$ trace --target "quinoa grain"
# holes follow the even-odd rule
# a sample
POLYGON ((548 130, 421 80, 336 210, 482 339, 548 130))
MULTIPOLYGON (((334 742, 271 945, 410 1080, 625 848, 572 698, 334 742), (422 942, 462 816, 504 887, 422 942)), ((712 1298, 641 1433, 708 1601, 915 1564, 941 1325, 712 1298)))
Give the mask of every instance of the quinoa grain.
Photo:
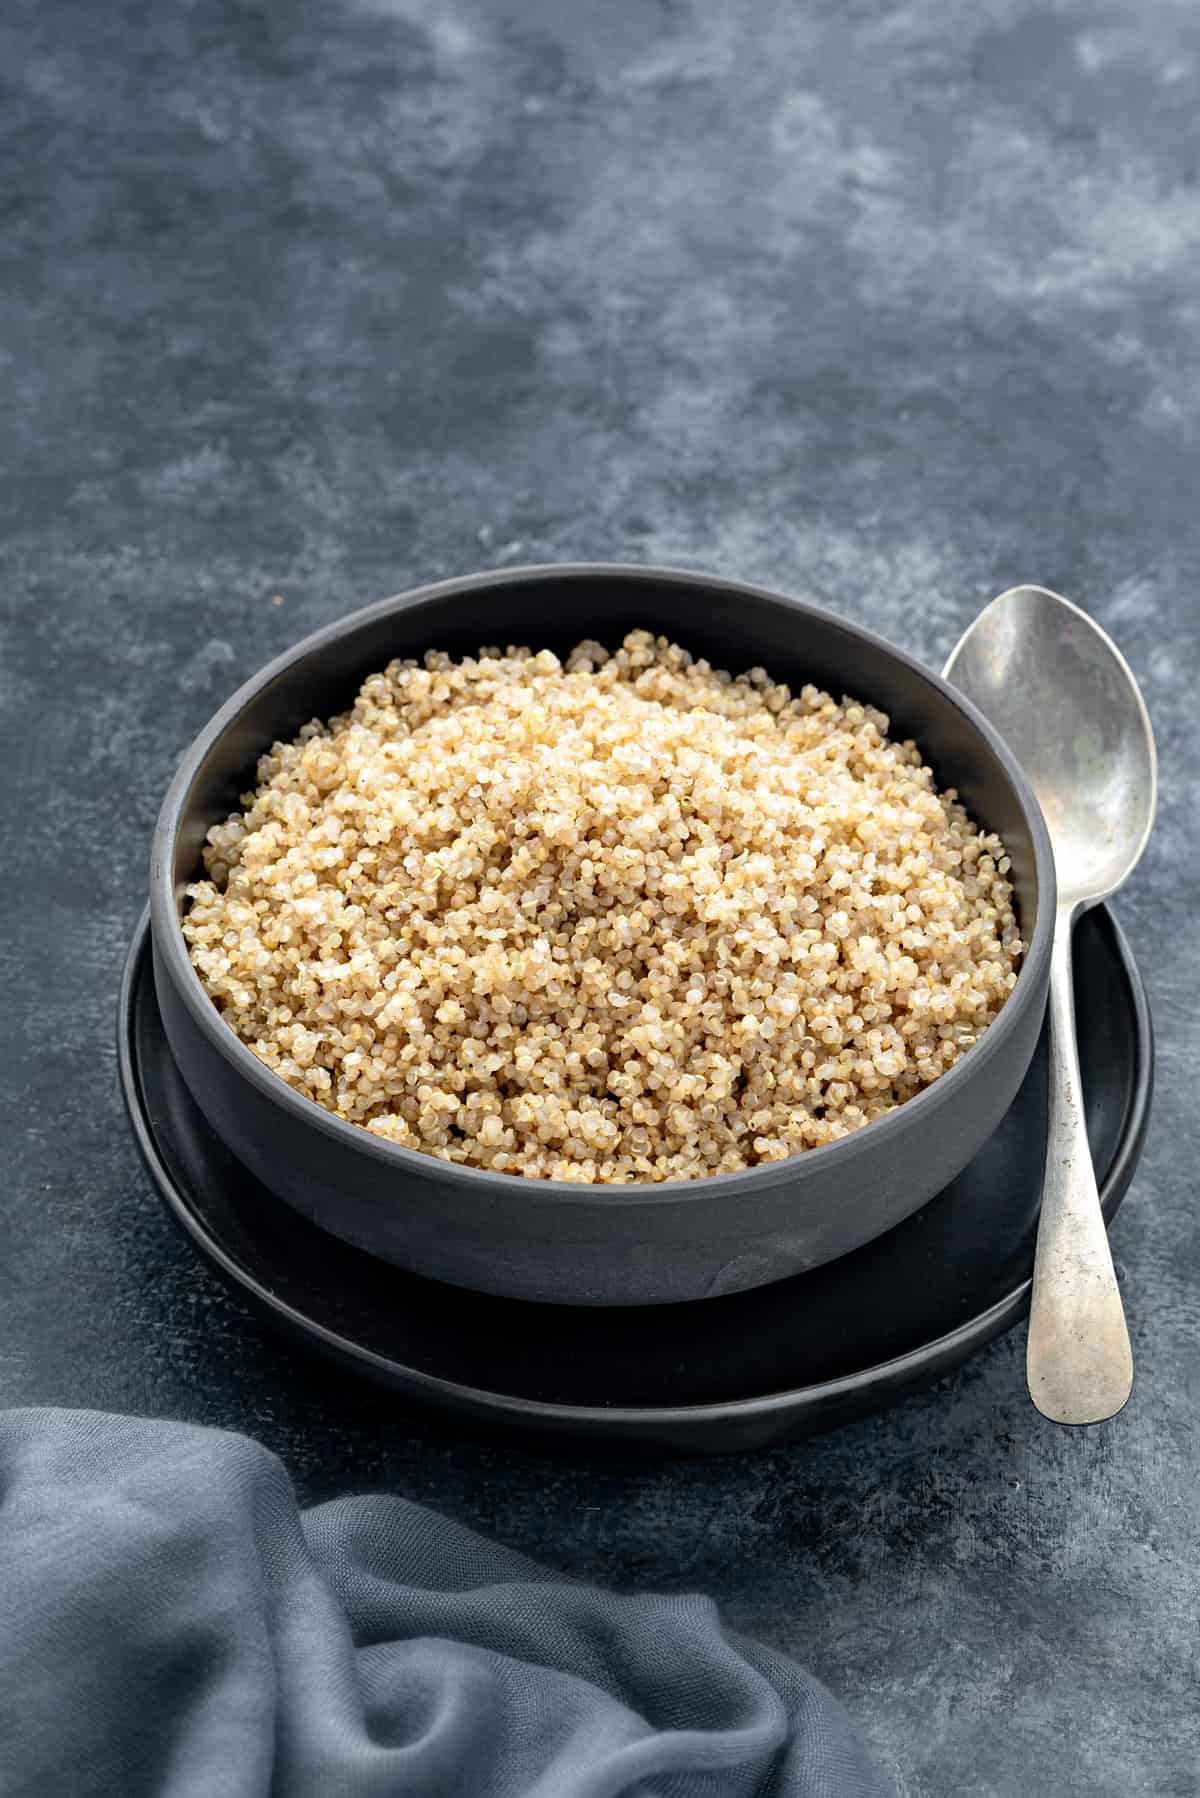
POLYGON ((321 1105, 383 1138, 456 1162, 542 1178, 623 1183, 698 1177, 782 1159, 860 1128, 942 1076, 995 1018, 1014 984, 1022 951, 1002 842, 977 831, 953 792, 939 793, 914 744, 890 742, 883 713, 807 686, 795 695, 757 668, 735 679, 640 630, 614 656, 589 640, 563 664, 550 651, 488 648, 458 664, 438 652, 369 677, 349 712, 270 749, 241 811, 211 830, 183 926, 194 966, 226 1021, 269 1068, 321 1105))

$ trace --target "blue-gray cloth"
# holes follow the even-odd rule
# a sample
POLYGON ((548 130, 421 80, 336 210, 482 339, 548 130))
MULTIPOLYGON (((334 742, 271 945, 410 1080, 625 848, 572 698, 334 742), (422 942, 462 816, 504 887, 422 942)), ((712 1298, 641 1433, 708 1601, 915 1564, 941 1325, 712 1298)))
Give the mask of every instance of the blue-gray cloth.
POLYGON ((868 1762, 846 1715, 826 1689, 787 1659, 725 1632, 710 1600, 699 1597, 623 1597, 565 1580, 414 1504, 392 1497, 344 1498, 301 1513, 283 1465, 254 1441, 218 1431, 82 1412, 25 1410, 0 1414, 0 1791, 13 1798, 493 1798, 883 1798, 892 1787, 868 1762))

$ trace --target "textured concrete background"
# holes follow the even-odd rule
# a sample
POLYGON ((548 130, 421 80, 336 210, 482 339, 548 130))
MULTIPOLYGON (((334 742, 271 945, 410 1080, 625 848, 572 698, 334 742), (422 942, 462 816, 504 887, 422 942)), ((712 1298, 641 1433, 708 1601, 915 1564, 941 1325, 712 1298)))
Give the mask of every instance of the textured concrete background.
POLYGON ((307 1495, 387 1486, 428 1501, 562 1567, 616 1581, 710 1588, 737 1624, 803 1657, 843 1695, 907 1795, 1197 1793, 1200 1242, 1195 1202, 1198 910, 1194 752, 1200 574, 1200 10, 1186 0, 1086 6, 697 0, 160 0, 7 0, 0 12, 0 598, 3 609, 5 1170, 0 1207, 0 1400, 104 1406, 241 1427, 280 1450, 307 1495), (812 596, 937 661, 982 601, 1022 578, 1062 588, 1114 631, 1146 686, 1164 757, 1160 828, 1119 910, 1147 976, 1160 1037, 1160 1080, 1151 1144, 1117 1232, 1140 1380, 1126 1415, 1085 1435, 1056 1432, 1028 1408, 1015 1337, 903 1409, 814 1443, 741 1461, 659 1466, 513 1452, 440 1433, 266 1341, 172 1232, 136 1162, 116 1092, 111 1020, 122 954, 143 900, 150 824, 177 754, 235 682, 304 631, 372 597, 480 564, 576 557, 670 560, 760 579, 812 596))

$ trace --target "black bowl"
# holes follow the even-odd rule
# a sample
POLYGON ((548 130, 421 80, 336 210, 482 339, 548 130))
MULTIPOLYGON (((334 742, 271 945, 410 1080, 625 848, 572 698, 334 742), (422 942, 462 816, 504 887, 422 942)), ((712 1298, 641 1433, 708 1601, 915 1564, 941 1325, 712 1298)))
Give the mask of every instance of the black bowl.
POLYGON ((1051 846, 1037 803, 1010 752, 977 710, 950 686, 880 639, 802 603, 764 590, 686 572, 601 565, 512 569, 446 582, 374 605, 312 635, 245 684, 219 712, 186 754, 164 801, 152 846, 151 909, 156 992, 171 1050, 202 1112, 233 1152, 262 1182, 313 1221, 381 1258, 444 1281, 510 1297, 578 1304, 635 1304, 694 1300, 776 1281, 855 1249, 913 1213, 965 1166, 1006 1113, 1030 1064, 1045 1009, 1056 893, 1051 846), (495 640, 565 651, 586 636, 614 645, 638 626, 663 632, 717 665, 737 670, 759 663, 795 687, 807 681, 875 703, 890 715, 893 734, 915 738, 942 787, 955 786, 975 819, 1002 835, 1011 858, 1020 924, 1029 947, 1010 1000, 976 1046, 932 1087, 850 1137, 783 1162, 701 1180, 609 1187, 530 1179, 451 1164, 381 1140, 333 1116, 288 1086, 245 1047, 211 1004, 189 959, 179 922, 207 829, 235 809, 262 751, 312 718, 343 710, 365 676, 393 658, 436 648, 461 656, 495 640))

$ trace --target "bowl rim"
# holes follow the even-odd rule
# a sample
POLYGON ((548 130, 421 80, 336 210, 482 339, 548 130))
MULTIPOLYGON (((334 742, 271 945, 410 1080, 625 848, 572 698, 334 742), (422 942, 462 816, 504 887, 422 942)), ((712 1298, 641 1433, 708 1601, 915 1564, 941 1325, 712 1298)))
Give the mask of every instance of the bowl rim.
POLYGON ((313 631, 249 676, 220 707, 185 750, 165 794, 154 829, 151 852, 150 905, 153 947, 200 1034, 260 1095, 290 1117, 398 1173, 507 1195, 511 1192, 579 1205, 670 1204, 717 1198, 744 1187, 769 1188, 826 1172, 835 1156, 848 1173, 856 1159, 925 1126, 955 1100, 965 1078, 980 1078, 1031 1005, 1045 1004, 1057 897, 1052 844, 1041 808, 1011 749, 975 705, 941 676, 877 633, 824 608, 764 586, 691 569, 649 564, 570 562, 517 565, 428 583, 361 607, 313 631), (553 580, 669 582, 719 597, 765 599, 879 650, 950 702, 994 754, 1016 795, 1032 839, 1038 891, 1037 913, 1014 988, 998 1017, 955 1065, 922 1091, 849 1136, 784 1159, 736 1171, 661 1182, 589 1183, 537 1178, 456 1163, 375 1136, 360 1125, 341 1119, 292 1087, 253 1053, 214 1007, 187 952, 175 899, 173 864, 179 826, 197 771, 216 743, 248 705, 292 669, 373 620, 459 594, 553 580))

